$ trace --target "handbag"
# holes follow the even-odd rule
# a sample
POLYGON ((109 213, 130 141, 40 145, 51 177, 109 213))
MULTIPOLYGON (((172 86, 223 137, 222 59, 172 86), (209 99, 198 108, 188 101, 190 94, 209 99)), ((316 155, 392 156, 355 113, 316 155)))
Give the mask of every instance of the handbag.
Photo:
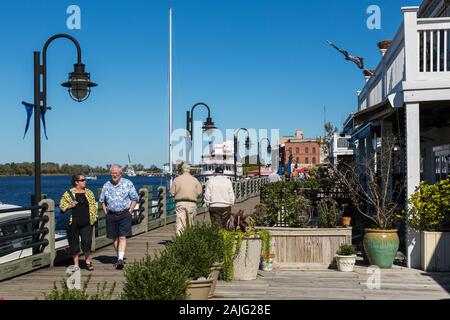
MULTIPOLYGON (((70 218, 72 215, 72 209, 74 208, 70 208, 64 212, 61 211, 60 216, 59 216, 57 221, 56 228, 57 230, 61 230, 68 229, 69 227, 70 218)), ((67 191, 70 196, 72 200, 72 201, 76 201, 76 200, 71 191, 69 190, 67 191)))

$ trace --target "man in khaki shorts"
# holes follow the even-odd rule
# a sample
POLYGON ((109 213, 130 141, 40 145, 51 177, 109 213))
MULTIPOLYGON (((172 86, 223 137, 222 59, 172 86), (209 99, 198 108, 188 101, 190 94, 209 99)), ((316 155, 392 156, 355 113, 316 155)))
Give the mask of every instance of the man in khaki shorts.
POLYGON ((175 199, 176 204, 175 208, 176 218, 176 231, 178 235, 182 232, 185 227, 193 224, 193 219, 197 212, 197 198, 202 195, 203 191, 200 182, 190 174, 190 164, 183 164, 183 174, 176 178, 173 183, 171 189, 171 194, 175 199))

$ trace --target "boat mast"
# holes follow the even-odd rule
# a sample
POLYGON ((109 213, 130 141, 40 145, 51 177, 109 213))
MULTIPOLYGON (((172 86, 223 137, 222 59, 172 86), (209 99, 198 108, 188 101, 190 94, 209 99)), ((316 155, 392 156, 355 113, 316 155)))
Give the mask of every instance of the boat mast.
POLYGON ((172 183, 173 169, 173 150, 172 137, 173 127, 172 98, 172 8, 169 8, 169 176, 170 174, 169 183, 170 187, 172 183))

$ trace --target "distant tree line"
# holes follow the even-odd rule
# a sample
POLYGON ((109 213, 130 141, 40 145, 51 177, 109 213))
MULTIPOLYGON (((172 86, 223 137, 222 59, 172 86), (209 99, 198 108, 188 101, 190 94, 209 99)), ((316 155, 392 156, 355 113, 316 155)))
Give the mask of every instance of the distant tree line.
MULTIPOLYGON (((41 163, 41 170, 43 175, 72 175, 78 173, 91 174, 96 175, 109 174, 111 166, 111 164, 106 165, 106 167, 97 166, 93 167, 88 165, 84 165, 74 164, 75 165, 53 163, 53 162, 41 163)), ((0 176, 32 176, 34 172, 34 163, 26 162, 20 163, 12 163, 0 164, 0 176)), ((146 171, 154 173, 158 173, 162 170, 154 165, 147 169, 146 170, 142 164, 134 165, 135 170, 140 171, 146 171)))

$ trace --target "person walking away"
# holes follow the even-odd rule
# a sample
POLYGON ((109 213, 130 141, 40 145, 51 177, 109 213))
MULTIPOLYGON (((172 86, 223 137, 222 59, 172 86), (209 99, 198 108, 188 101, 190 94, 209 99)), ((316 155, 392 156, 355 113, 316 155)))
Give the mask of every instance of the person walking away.
POLYGON ((235 201, 235 197, 231 181, 223 175, 223 168, 219 167, 215 169, 215 176, 209 179, 206 185, 205 194, 205 203, 209 210, 211 221, 217 227, 226 229, 231 213, 231 209, 235 201))
POLYGON ((198 180, 190 174, 190 164, 184 164, 182 168, 183 174, 174 179, 170 192, 175 199, 176 227, 176 234, 181 234, 185 227, 192 224, 197 211, 197 201, 203 192, 202 186, 198 180))
POLYGON ((124 258, 126 247, 126 239, 132 235, 132 215, 139 198, 136 189, 131 181, 122 177, 122 168, 116 164, 111 167, 111 180, 106 182, 103 186, 100 198, 102 204, 102 208, 106 216, 106 222, 107 238, 114 240, 114 245, 117 255, 117 261, 114 265, 117 270, 123 269, 124 265, 124 258))
POLYGON ((72 188, 63 194, 60 201, 60 208, 62 212, 65 212, 71 208, 71 214, 69 218, 69 223, 67 231, 67 237, 69 244, 69 250, 73 260, 73 272, 79 271, 80 237, 81 239, 81 248, 84 253, 86 266, 87 270, 91 271, 95 270, 90 258, 93 233, 93 227, 98 217, 97 205, 94 194, 92 191, 86 188, 86 178, 84 174, 72 175, 72 188))

